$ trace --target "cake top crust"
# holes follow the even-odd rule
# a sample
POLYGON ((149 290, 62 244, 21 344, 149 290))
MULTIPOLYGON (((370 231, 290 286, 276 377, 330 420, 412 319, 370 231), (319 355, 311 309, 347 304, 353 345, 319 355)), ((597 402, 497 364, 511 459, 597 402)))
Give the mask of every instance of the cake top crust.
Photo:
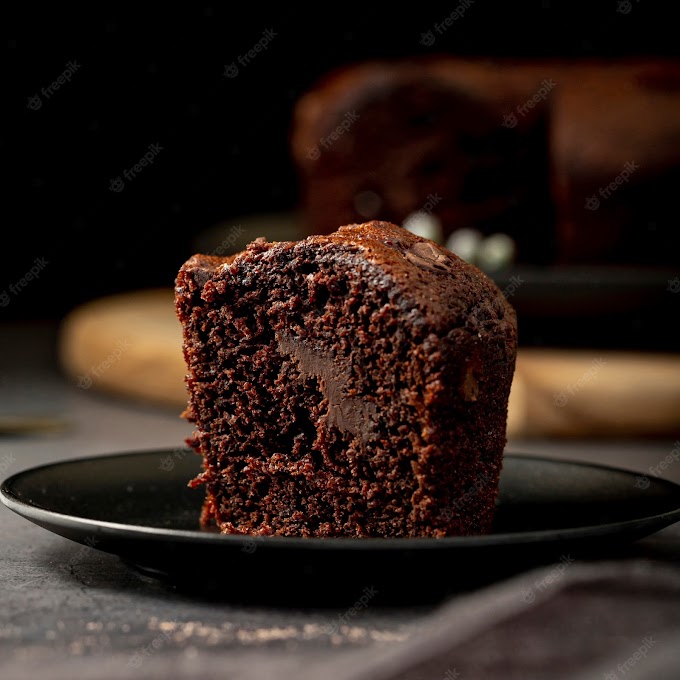
POLYGON ((516 318, 514 310, 498 287, 477 268, 436 243, 416 235, 397 225, 381 221, 372 221, 362 224, 353 224, 340 227, 336 232, 326 235, 315 235, 296 242, 268 242, 262 238, 256 239, 243 252, 227 257, 195 255, 183 265, 182 271, 192 270, 196 282, 202 287, 208 280, 227 277, 241 266, 277 258, 284 251, 292 251, 291 255, 309 255, 310 250, 318 257, 329 257, 339 264, 344 261, 362 269, 362 275, 374 284, 399 291, 402 300, 406 300, 419 310, 422 321, 441 332, 463 325, 474 331, 476 326, 481 330, 486 323, 507 322, 516 330, 516 318))

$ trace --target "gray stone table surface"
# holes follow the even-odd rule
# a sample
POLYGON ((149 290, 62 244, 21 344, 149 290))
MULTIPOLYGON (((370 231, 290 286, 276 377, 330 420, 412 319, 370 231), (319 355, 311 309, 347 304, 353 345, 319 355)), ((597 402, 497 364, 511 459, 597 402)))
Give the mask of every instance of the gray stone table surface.
MULTIPOLYGON (((0 679, 69 678, 424 678, 451 679, 626 678, 680 678, 680 527, 670 527, 605 560, 571 564, 565 569, 547 565, 489 586, 451 596, 446 602, 413 606, 367 607, 338 626, 343 610, 320 607, 282 607, 221 603, 182 595, 159 582, 133 572, 115 556, 84 547, 46 531, 0 506, 0 679)), ((18 435, 0 434, 0 479, 39 464, 83 456, 181 445, 190 428, 174 412, 129 402, 78 388, 64 378, 56 368, 54 328, 48 324, 0 325, 0 418, 10 414, 50 415, 65 422, 62 431, 18 435)), ((666 457, 676 444, 668 441, 533 442, 511 442, 508 450, 527 454, 599 462, 644 472, 666 457)), ((669 465, 662 475, 680 483, 680 462, 669 465)))

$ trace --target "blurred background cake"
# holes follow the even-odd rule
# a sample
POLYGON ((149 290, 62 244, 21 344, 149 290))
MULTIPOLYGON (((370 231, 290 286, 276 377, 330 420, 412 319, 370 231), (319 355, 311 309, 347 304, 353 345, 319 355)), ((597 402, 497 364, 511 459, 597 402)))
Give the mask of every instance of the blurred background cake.
POLYGON ((543 61, 518 62, 461 59, 445 56, 365 63, 340 69, 319 81, 296 105, 291 144, 301 183, 303 218, 308 231, 329 230, 336 224, 366 219, 387 219, 403 224, 411 214, 424 211, 440 221, 444 241, 457 229, 476 230, 484 236, 504 233, 514 240, 517 261, 541 264, 671 264, 677 262, 680 210, 674 196, 680 161, 680 71, 677 61, 643 60, 586 62, 543 61))

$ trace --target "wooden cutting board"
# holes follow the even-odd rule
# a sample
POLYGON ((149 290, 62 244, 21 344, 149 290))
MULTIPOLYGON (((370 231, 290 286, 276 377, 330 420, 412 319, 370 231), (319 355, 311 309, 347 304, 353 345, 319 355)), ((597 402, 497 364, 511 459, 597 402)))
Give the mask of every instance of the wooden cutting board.
POLYGON ((61 328, 59 353, 63 368, 78 386, 84 389, 101 389, 124 396, 172 406, 182 410, 186 404, 187 396, 184 380, 186 369, 182 353, 182 341, 181 326, 175 314, 172 289, 154 289, 102 298, 86 304, 73 311, 64 321, 61 328))
MULTIPOLYGON (((526 349, 520 349, 510 403, 508 428, 510 436, 613 436, 674 435, 680 432, 680 355, 653 355, 617 352, 526 349)), ((158 289, 118 295, 94 301, 77 309, 66 318, 61 329, 60 354, 65 372, 83 389, 101 389, 127 397, 171 406, 179 411, 186 406, 185 367, 181 349, 181 328, 175 315, 172 289, 158 289)))

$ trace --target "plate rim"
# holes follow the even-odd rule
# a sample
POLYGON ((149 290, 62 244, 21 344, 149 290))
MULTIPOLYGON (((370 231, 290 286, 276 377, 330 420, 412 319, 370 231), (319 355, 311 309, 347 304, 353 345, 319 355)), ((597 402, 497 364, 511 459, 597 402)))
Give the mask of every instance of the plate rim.
MULTIPOLYGON (((92 536, 105 533, 107 537, 126 540, 160 542, 167 541, 239 547, 246 541, 261 547, 286 549, 343 550, 348 548, 366 550, 391 550, 460 548, 465 547, 491 548, 509 544, 513 545, 562 542, 610 535, 620 529, 662 524, 658 530, 680 521, 680 501, 677 508, 665 512, 627 520, 567 528, 465 536, 433 537, 327 537, 254 536, 245 534, 225 534, 198 530, 176 529, 105 521, 57 512, 23 500, 13 493, 11 486, 19 481, 21 477, 48 469, 70 464, 98 462, 105 459, 118 459, 129 456, 167 455, 177 449, 163 448, 151 448, 67 459, 40 464, 15 473, 0 483, 0 499, 6 507, 28 520, 54 533, 44 524, 57 525, 82 532, 86 528, 92 536)), ((580 468, 592 468, 608 472, 622 473, 628 476, 647 476, 654 484, 667 487, 675 492, 680 500, 680 485, 672 481, 605 464, 508 452, 502 457, 551 464, 573 465, 580 468)), ((181 448, 189 455, 196 455, 190 448, 181 448)))

